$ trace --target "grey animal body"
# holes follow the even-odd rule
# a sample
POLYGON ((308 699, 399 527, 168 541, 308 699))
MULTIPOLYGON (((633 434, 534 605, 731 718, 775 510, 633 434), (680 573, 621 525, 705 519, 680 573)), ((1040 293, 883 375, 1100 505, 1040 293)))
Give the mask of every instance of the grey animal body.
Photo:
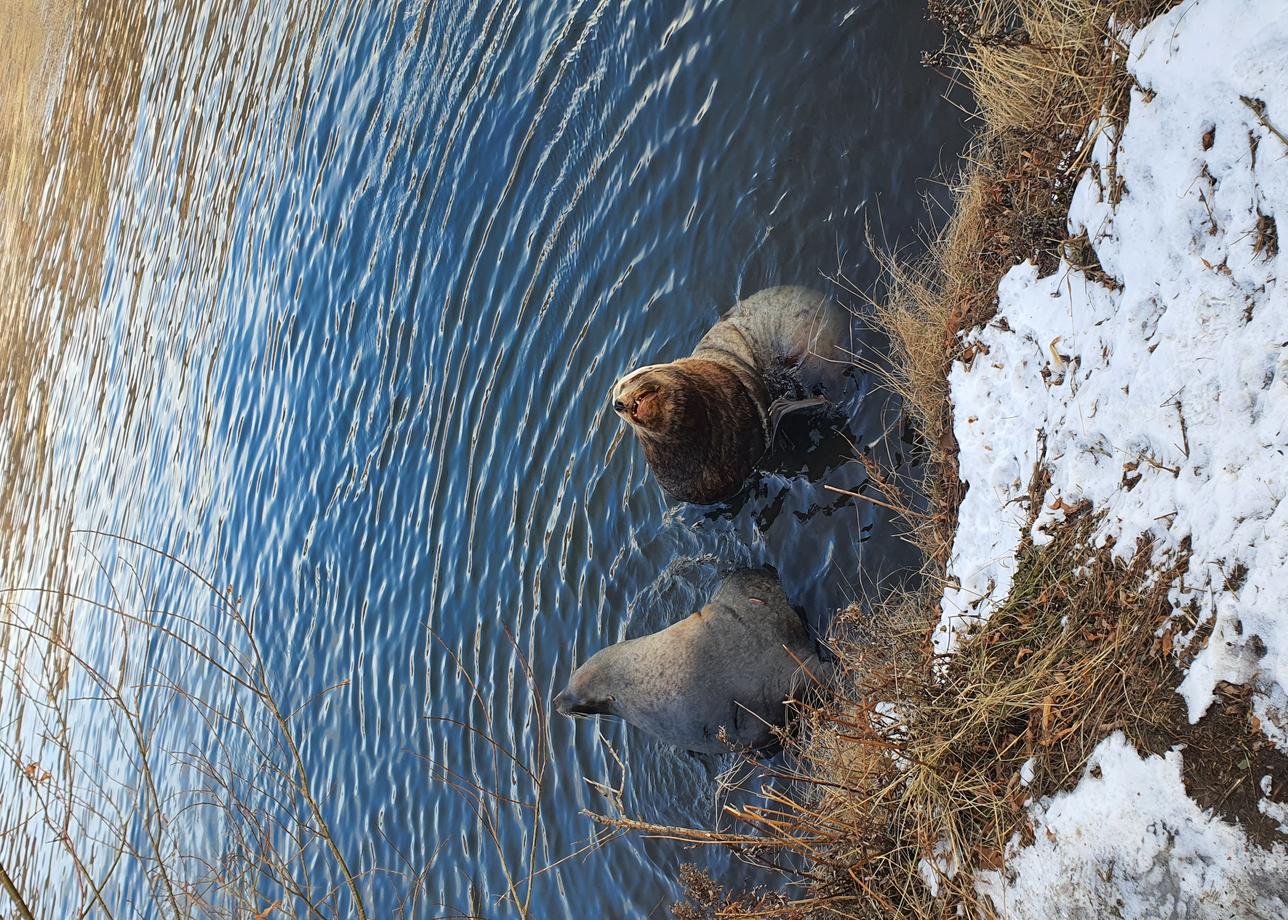
POLYGON ((824 406, 841 398, 849 368, 850 324, 848 313, 824 294, 801 287, 769 287, 736 304, 704 336, 689 357, 637 369, 621 378, 613 388, 612 407, 634 429, 658 482, 672 498, 705 504, 729 498, 738 493, 772 444, 780 419, 789 412, 824 406))
POLYGON ((824 679, 831 666, 822 662, 797 612, 791 607, 776 577, 767 570, 742 569, 729 575, 703 609, 658 632, 603 648, 577 669, 566 688, 554 700, 559 711, 569 716, 614 715, 671 745, 699 753, 725 753, 732 749, 762 751, 777 745, 771 728, 784 725, 787 699, 807 690, 813 678, 824 679))

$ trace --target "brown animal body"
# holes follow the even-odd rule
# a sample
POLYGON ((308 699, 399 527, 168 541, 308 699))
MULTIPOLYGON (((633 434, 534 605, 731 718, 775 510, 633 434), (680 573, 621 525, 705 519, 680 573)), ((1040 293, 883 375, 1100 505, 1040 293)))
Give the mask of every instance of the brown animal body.
POLYGON ((619 380, 613 390, 612 407, 636 432, 650 466, 665 492, 679 500, 706 504, 726 499, 738 493, 772 444, 779 420, 790 411, 823 406, 839 398, 849 365, 850 329, 848 314, 823 294, 801 287, 768 288, 738 303, 703 337, 690 357, 637 369, 619 380))

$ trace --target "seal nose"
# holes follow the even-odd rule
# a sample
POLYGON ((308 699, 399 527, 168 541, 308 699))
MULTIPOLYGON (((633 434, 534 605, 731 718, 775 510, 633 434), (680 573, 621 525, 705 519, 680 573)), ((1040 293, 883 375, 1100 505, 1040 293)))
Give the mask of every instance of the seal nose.
POLYGON ((566 688, 556 696, 553 702, 556 709, 562 714, 566 716, 573 716, 573 711, 582 701, 572 692, 570 688, 566 688))
POLYGON ((612 407, 616 412, 621 413, 625 411, 626 407, 625 403, 619 399, 612 399, 612 407))

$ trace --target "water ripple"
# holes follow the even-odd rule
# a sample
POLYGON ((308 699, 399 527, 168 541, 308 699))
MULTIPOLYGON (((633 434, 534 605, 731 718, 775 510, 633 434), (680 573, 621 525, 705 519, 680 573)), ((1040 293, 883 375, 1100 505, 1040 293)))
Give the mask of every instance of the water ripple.
MULTIPOLYGON (((160 857, 229 877, 256 832, 245 820, 192 798, 214 782, 199 764, 225 764, 213 788, 274 816, 274 846, 298 832, 298 877, 338 898, 323 914, 352 915, 344 867, 317 837, 322 815, 372 916, 390 916, 409 887, 398 871, 424 875, 418 917, 496 905, 514 865, 554 866, 533 885, 533 916, 664 916, 680 861, 699 859, 732 880, 764 881, 719 853, 681 853, 665 843, 625 837, 583 852, 596 830, 580 812, 621 806, 645 820, 707 824, 717 821, 716 764, 671 751, 615 723, 545 721, 544 709, 576 664, 604 644, 657 629, 698 607, 725 565, 773 562, 813 624, 909 562, 890 520, 822 490, 822 481, 858 488, 866 478, 837 445, 790 459, 725 511, 669 506, 605 402, 613 379, 632 365, 685 355, 725 307, 768 284, 874 279, 859 243, 873 201, 891 239, 911 240, 925 177, 961 142, 960 126, 918 54, 933 41, 920 10, 889 0, 834 11, 809 3, 428 2, 424 0, 220 4, 210 0, 107 1, 68 8, 59 43, 27 43, 15 66, 53 101, 13 137, 1 191, 28 219, 5 222, 6 347, 0 507, 6 584, 48 591, 7 596, 5 679, 32 699, 0 694, 12 727, 0 746, 6 821, 29 828, 0 841, 0 860, 26 866, 25 883, 50 892, 49 910, 76 907, 75 865, 41 830, 50 806, 26 770, 31 761, 100 804, 84 853, 104 866, 116 807, 157 863, 126 859, 104 890, 120 907, 136 892, 163 893, 160 857), (155 733, 134 753, 92 695, 91 664, 138 681, 138 720, 155 733), (295 768, 291 748, 246 683, 255 657, 242 623, 253 626, 266 682, 291 716, 319 812, 280 778, 295 768), (183 820, 153 821, 140 768, 155 763, 158 800, 182 804, 183 820), (87 527, 139 540, 187 561, 213 584, 140 545, 73 530, 87 527), (483 809, 451 786, 489 785, 500 796, 483 809), (60 768, 58 738, 70 739, 77 756, 60 768), (525 772, 550 757, 541 782, 525 772)), ((888 399, 864 379, 851 435, 895 451, 888 399)), ((282 893, 262 884, 256 910, 282 893)))

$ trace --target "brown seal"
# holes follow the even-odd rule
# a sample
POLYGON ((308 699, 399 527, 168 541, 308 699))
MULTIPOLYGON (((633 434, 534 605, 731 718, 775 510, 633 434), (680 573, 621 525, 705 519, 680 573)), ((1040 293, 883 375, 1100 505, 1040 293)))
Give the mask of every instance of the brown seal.
POLYGON ((739 492, 773 442, 779 421, 788 412, 822 406, 840 397, 849 362, 850 326, 847 313, 824 294, 800 287, 768 288, 734 305, 700 341, 690 357, 637 369, 621 378, 613 388, 612 407, 635 431, 652 470, 666 493, 679 500, 705 504, 727 499, 739 492))
POLYGON ((728 576, 703 609, 657 633, 604 647, 576 670, 569 683, 554 701, 559 711, 568 716, 613 715, 668 743, 695 752, 721 753, 733 750, 765 751, 778 744, 773 728, 785 725, 788 698, 795 698, 816 680, 825 680, 831 667, 820 660, 798 613, 790 606, 775 575, 765 570, 742 569, 728 576))

